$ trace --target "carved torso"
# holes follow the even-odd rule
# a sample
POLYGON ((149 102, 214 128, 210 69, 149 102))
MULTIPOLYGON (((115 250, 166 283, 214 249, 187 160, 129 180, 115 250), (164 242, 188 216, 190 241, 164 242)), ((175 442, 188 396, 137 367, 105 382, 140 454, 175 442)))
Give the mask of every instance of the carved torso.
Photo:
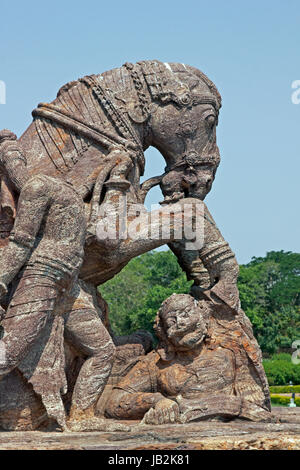
POLYGON ((159 367, 158 374, 158 389, 166 396, 174 397, 179 394, 186 398, 197 398, 204 397, 213 390, 216 393, 226 393, 231 394, 233 389, 234 375, 233 354, 229 351, 220 348, 214 351, 209 351, 198 357, 190 364, 182 364, 179 362, 175 362, 166 368, 159 367))
POLYGON ((167 363, 161 360, 160 355, 156 352, 151 353, 145 358, 140 361, 118 385, 117 387, 130 393, 137 392, 159 392, 167 397, 175 397, 180 394, 185 398, 195 398, 205 397, 214 390, 214 393, 232 393, 234 384, 234 359, 233 354, 228 350, 219 348, 213 351, 208 351, 198 356, 192 361, 186 363, 175 358, 170 362, 167 363))
POLYGON ((71 186, 61 181, 45 175, 32 177, 26 184, 21 194, 21 209, 18 214, 12 237, 25 236, 30 237, 32 231, 34 231, 36 220, 30 220, 30 205, 42 218, 41 223, 34 245, 32 254, 26 266, 36 266, 39 270, 52 268, 60 270, 63 272, 70 273, 79 268, 82 262, 84 251, 85 231, 86 221, 85 223, 84 205, 80 197, 71 186))

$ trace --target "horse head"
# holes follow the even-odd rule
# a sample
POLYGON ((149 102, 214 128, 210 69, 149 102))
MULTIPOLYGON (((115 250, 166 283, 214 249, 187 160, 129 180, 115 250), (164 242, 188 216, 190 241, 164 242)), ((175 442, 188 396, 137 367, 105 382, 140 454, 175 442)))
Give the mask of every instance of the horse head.
POLYGON ((153 180, 153 184, 160 184, 166 203, 183 197, 194 197, 204 199, 211 188, 220 159, 219 151, 216 142, 216 127, 218 123, 218 116, 221 105, 221 98, 214 84, 201 72, 194 68, 183 64, 171 63, 163 64, 156 62, 145 62, 141 64, 144 69, 144 74, 153 102, 157 104, 153 111, 149 120, 148 143, 158 149, 163 156, 167 164, 164 175, 159 179, 153 180))

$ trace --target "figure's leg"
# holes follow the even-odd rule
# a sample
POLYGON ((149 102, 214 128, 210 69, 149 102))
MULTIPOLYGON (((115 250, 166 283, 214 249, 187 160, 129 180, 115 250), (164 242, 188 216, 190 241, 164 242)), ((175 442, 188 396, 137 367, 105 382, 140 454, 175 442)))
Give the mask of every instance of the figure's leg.
POLYGON ((111 370, 115 351, 115 347, 111 338, 108 332, 101 321, 96 311, 92 309, 73 310, 67 315, 65 329, 65 337, 78 351, 84 354, 87 358, 80 371, 73 391, 72 402, 70 414, 71 419, 87 418, 94 415, 94 409, 97 401, 105 386, 111 370))
POLYGON ((2 357, 0 363, 0 377, 5 375, 12 371, 26 355, 36 340, 43 330, 49 317, 54 307, 57 294, 54 288, 44 288, 43 293, 44 300, 41 299, 41 293, 38 287, 28 288, 25 293, 22 289, 17 289, 4 318, 1 324, 3 330, 1 342, 2 357))
POLYGON ((254 403, 244 399, 242 399, 242 403, 241 410, 239 416, 241 418, 249 420, 256 422, 278 422, 278 418, 269 411, 262 407, 254 403))
POLYGON ((60 339, 58 336, 63 336, 63 331, 59 332, 55 324, 59 318, 54 318, 54 311, 60 298, 60 293, 53 282, 37 276, 29 276, 25 273, 20 280, 1 325, 3 329, 0 343, 2 354, 0 358, 0 379, 17 367, 19 368, 32 385, 35 392, 40 395, 49 417, 54 420, 64 429, 65 425, 65 409, 60 394, 60 390, 64 372, 63 360, 64 360, 63 350, 57 350, 60 339), (53 357, 62 362, 61 369, 54 371, 54 380, 49 373, 53 371, 53 364, 50 371, 45 367, 45 358, 51 363, 53 357), (35 364, 28 373, 26 364, 24 372, 22 368, 23 360, 33 352, 35 364), (54 357, 52 348, 52 357, 47 358, 53 344, 56 349, 54 357), (39 340, 44 345, 40 351, 39 340), (44 380, 41 379, 41 373, 46 374, 44 380), (51 384, 51 388, 46 387, 47 381, 51 384))
POLYGON ((0 378, 13 370, 25 356, 36 339, 43 329, 46 323, 48 315, 48 312, 37 312, 31 315, 23 314, 20 312, 18 316, 11 318, 7 320, 3 320, 2 325, 4 329, 4 334, 1 340, 1 345, 2 355, 0 363, 0 378))
POLYGON ((274 416, 270 412, 255 404, 242 399, 241 397, 223 394, 217 394, 206 398, 201 398, 197 400, 191 400, 185 399, 179 396, 176 398, 180 411, 180 422, 184 423, 194 421, 212 419, 218 417, 228 419, 241 418, 253 421, 262 422, 270 422, 274 420, 274 416))

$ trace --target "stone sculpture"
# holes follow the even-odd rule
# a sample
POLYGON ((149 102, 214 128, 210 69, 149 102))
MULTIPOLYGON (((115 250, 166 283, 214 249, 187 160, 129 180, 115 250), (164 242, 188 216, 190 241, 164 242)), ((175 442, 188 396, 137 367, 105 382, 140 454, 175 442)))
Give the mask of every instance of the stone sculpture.
MULTIPOLYGON (((62 86, 52 104, 41 103, 33 112, 33 122, 18 141, 10 131, 2 131, 0 138, 1 186, 0 238, 1 258, 0 264, 2 332, 0 345, 5 352, 0 362, 0 426, 6 429, 35 429, 52 418, 64 429, 93 418, 96 425, 105 428, 105 422, 96 419, 97 401, 108 379, 117 345, 126 343, 143 344, 143 335, 124 338, 115 338, 109 326, 107 305, 98 292, 97 287, 118 273, 132 258, 168 242, 189 279, 194 279, 193 296, 203 303, 217 303, 218 314, 235 316, 232 324, 228 321, 224 334, 229 342, 236 321, 244 324, 246 320, 240 310, 236 283, 238 267, 233 254, 202 201, 211 189, 220 158, 216 140, 216 131, 221 98, 214 84, 199 70, 183 64, 143 61, 96 75, 88 76, 62 86), (153 145, 161 152, 166 162, 165 173, 139 184, 145 165, 144 150, 153 145), (161 215, 152 223, 153 214, 143 211, 142 204, 148 192, 155 185, 160 185, 164 196, 161 215), (201 220, 202 243, 195 243, 187 250, 186 242, 198 237, 198 232, 192 231, 192 237, 177 236, 188 220, 190 226, 201 220), (163 231, 171 211, 173 215, 169 232, 163 231), (190 208, 189 217, 185 218, 185 206, 190 208), (149 231, 149 219, 154 227, 154 232, 149 231), (127 229, 132 222, 134 231, 127 229)), ((252 354, 243 355, 245 361, 250 357, 260 378, 263 394, 268 395, 259 350, 247 325, 252 354)), ((216 333, 219 325, 213 313, 209 324, 216 333)))
POLYGON ((143 357, 139 361, 114 388, 106 405, 106 415, 118 419, 143 419, 143 423, 150 424, 184 423, 190 421, 217 418, 231 419, 237 417, 258 421, 271 421, 270 404, 263 372, 260 366, 259 348, 252 334, 251 328, 242 309, 234 314, 231 309, 223 305, 220 312, 220 306, 210 301, 201 300, 197 302, 192 296, 185 294, 174 294, 162 304, 156 319, 156 333, 159 339, 159 344, 156 350, 143 357))

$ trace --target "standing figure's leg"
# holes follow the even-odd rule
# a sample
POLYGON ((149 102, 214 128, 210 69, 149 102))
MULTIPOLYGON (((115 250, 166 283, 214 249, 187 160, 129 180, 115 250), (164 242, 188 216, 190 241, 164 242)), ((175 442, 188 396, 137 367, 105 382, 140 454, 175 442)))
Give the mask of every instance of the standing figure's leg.
POLYGON ((52 287, 43 287, 42 294, 40 286, 23 286, 21 280, 1 324, 2 330, 1 345, 3 353, 3 357, 0 363, 0 378, 13 370, 27 354, 34 343, 43 330, 50 315, 54 310, 58 293, 56 289, 52 287))
POLYGON ((65 332, 65 337, 76 349, 87 357, 80 371, 74 388, 70 413, 70 419, 75 420, 92 417, 94 416, 94 409, 97 401, 105 386, 112 367, 115 351, 115 347, 111 338, 107 330, 100 319, 97 310, 84 309, 71 311, 66 317, 65 332))
POLYGON ((4 319, 1 323, 2 331, 1 347, 2 353, 0 364, 0 379, 17 367, 32 385, 34 390, 41 398, 49 419, 55 420, 62 429, 66 428, 66 415, 60 392, 65 386, 63 338, 63 327, 60 323, 61 318, 54 315, 54 311, 60 299, 60 291, 51 280, 46 280, 37 276, 28 276, 26 271, 21 278, 5 315, 4 319))

